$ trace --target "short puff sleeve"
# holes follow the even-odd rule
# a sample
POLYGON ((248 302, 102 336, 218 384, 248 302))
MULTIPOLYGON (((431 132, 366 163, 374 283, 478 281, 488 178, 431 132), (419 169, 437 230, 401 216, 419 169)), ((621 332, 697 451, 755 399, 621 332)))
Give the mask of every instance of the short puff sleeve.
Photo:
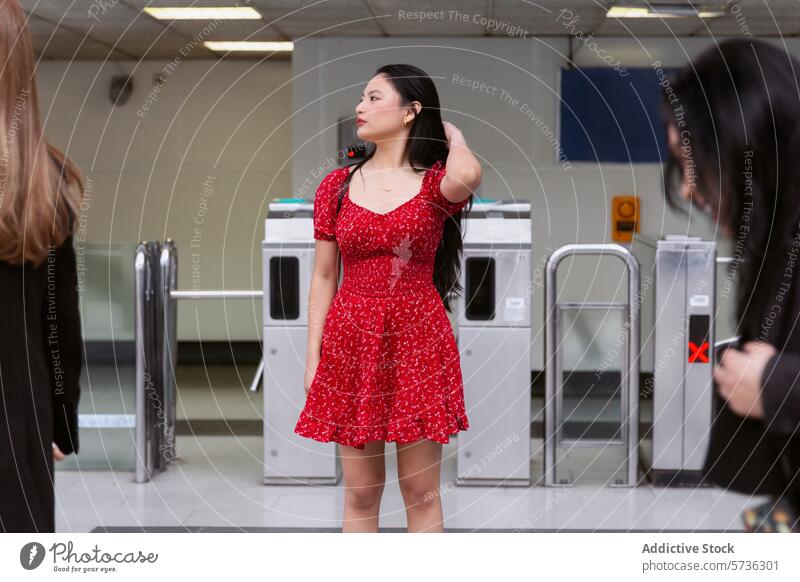
POLYGON ((432 176, 432 180, 431 184, 436 206, 444 211, 451 216, 466 206, 472 196, 472 194, 460 202, 455 203, 446 198, 441 192, 441 183, 446 173, 446 168, 444 164, 441 160, 437 160, 431 168, 432 176))
POLYGON ((328 173, 322 181, 317 190, 314 202, 313 223, 314 239, 332 241, 336 239, 335 234, 335 222, 338 199, 337 195, 341 181, 339 172, 343 169, 337 169, 328 173))

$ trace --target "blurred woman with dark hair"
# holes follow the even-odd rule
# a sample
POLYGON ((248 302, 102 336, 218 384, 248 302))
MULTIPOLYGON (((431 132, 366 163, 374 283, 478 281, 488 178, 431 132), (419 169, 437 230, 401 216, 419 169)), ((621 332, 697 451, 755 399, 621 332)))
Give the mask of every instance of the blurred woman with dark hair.
MULTIPOLYGON (((665 189, 670 206, 680 207, 680 197, 707 212, 734 245, 734 260, 729 274, 736 279, 737 334, 741 339, 739 348, 727 348, 715 369, 715 412, 705 470, 710 482, 744 493, 773 495, 777 499, 763 513, 779 520, 800 508, 800 347, 800 285, 795 277, 800 243, 800 63, 782 48, 751 38, 737 38, 718 43, 672 77, 664 92, 663 110, 670 149, 665 175, 665 189)), ((781 527, 788 530, 793 524, 786 522, 781 527)))
POLYGON ((73 163, 44 139, 40 120, 31 35, 25 24, 27 18, 16 0, 5 0, 0 7, 0 93, 4 97, 0 108, 0 311, 0 447, 0 532, 51 532, 55 531, 54 461, 78 450, 77 412, 82 355, 82 342, 78 304, 76 260, 72 240, 84 188, 82 177, 73 163))

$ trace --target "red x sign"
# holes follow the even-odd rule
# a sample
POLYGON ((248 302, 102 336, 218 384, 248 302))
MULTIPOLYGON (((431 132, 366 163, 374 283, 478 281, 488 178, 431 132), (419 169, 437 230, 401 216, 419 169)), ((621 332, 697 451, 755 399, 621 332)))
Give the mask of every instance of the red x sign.
POLYGON ((688 342, 689 351, 688 362, 691 363, 708 363, 709 361, 707 351, 709 347, 709 342, 704 342, 698 348, 694 342, 688 342))

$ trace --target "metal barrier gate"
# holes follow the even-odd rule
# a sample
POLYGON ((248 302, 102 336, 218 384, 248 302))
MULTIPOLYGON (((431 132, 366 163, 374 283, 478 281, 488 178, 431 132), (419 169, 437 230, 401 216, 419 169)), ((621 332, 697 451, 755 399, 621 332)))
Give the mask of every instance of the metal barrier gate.
MULTIPOLYGON (((179 299, 233 299, 262 298, 262 291, 217 291, 177 291, 177 249, 172 239, 167 239, 163 244, 157 241, 143 241, 139 244, 134 262, 135 280, 135 365, 136 417, 135 444, 135 482, 140 483, 147 482, 157 473, 163 471, 176 455, 175 427, 176 411, 176 388, 175 365, 177 361, 177 304, 179 299)), ((257 385, 262 369, 260 365, 253 385, 257 385)))
POLYGON ((135 380, 136 402, 136 416, 135 447, 136 451, 135 482, 144 482, 166 468, 174 435, 169 434, 170 427, 174 427, 174 408, 169 407, 168 402, 174 403, 174 398, 166 398, 166 394, 174 391, 174 387, 166 386, 165 379, 174 377, 164 374, 167 365, 163 360, 164 333, 163 318, 164 293, 161 287, 161 253, 166 253, 168 262, 172 246, 170 240, 163 248, 160 242, 153 241, 147 242, 142 241, 138 247, 135 259, 135 282, 136 376, 135 380))
POLYGON ((616 480, 610 486, 636 486, 638 470, 640 333, 639 312, 639 288, 640 284, 639 263, 633 254, 626 248, 616 244, 570 244, 561 247, 552 254, 547 263, 545 289, 545 365, 546 371, 544 485, 549 486, 571 486, 573 481, 557 476, 559 446, 569 444, 571 449, 583 447, 625 447, 625 478, 616 480), (620 310, 627 315, 624 326, 626 348, 623 352, 621 375, 620 423, 619 438, 602 439, 566 439, 564 434, 563 399, 563 378, 558 327, 566 310, 582 310, 591 309, 620 310), (557 267, 564 258, 574 255, 609 255, 618 257, 625 263, 628 275, 627 303, 607 302, 559 304, 557 300, 557 267))

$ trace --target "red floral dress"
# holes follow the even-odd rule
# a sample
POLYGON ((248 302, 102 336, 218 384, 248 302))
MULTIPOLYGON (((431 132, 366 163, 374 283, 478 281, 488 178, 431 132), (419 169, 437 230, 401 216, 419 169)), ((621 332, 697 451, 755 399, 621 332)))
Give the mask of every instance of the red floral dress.
POLYGON ((386 213, 376 213, 351 201, 348 187, 337 216, 337 191, 351 169, 345 166, 327 174, 318 188, 314 205, 314 239, 337 241, 343 264, 343 280, 330 305, 321 335, 321 359, 294 432, 321 442, 334 442, 362 449, 366 441, 378 440, 407 444, 424 438, 441 443, 449 443, 449 435, 468 428, 458 350, 446 310, 433 282, 433 268, 445 221, 469 202, 452 203, 441 194, 440 185, 446 170, 438 160, 425 174, 418 194, 386 213))

